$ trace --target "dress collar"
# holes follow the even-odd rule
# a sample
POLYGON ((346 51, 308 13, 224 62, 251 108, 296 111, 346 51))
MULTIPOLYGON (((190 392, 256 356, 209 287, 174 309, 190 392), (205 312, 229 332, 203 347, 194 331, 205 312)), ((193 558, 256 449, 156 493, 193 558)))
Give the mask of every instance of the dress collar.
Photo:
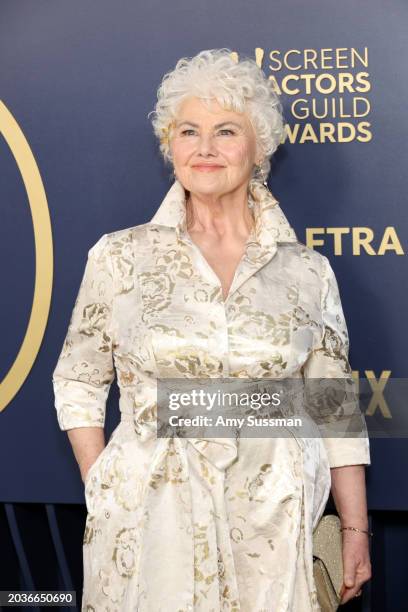
MULTIPOLYGON (((258 181, 251 181, 249 185, 249 204, 253 207, 255 222, 254 231, 254 239, 263 247, 273 246, 280 242, 297 242, 297 238, 294 230, 290 225, 277 200, 268 188, 258 181)), ((185 190, 181 183, 176 179, 149 223, 175 228, 178 237, 185 231, 186 203, 186 195, 185 190)))

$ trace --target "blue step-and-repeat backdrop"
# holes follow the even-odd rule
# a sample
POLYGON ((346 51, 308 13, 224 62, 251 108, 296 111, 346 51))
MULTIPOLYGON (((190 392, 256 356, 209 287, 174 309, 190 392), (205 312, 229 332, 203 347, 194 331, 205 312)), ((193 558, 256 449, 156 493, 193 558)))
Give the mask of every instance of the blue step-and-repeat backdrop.
MULTIPOLYGON (((58 429, 51 378, 63 342, 89 250, 102 234, 149 221, 170 186, 170 170, 163 165, 147 114, 153 109, 159 80, 183 56, 191 56, 203 49, 227 47, 237 53, 253 57, 281 92, 288 128, 286 142, 277 150, 269 185, 301 241, 327 255, 337 276, 350 336, 350 361, 356 377, 366 381, 375 394, 366 411, 367 425, 392 422, 394 407, 386 398, 391 381, 408 378, 407 282, 408 176, 407 66, 408 52, 408 5, 398 0, 342 0, 290 0, 160 1, 56 0, 52 1, 2 0, 0 10, 0 240, 2 271, 0 337, 0 502, 83 502, 83 487, 67 435, 58 429)), ((371 437, 371 465, 367 470, 369 510, 408 509, 406 474, 408 438, 401 436, 371 437)), ((107 438, 119 419, 117 387, 112 386, 107 408, 107 438)))

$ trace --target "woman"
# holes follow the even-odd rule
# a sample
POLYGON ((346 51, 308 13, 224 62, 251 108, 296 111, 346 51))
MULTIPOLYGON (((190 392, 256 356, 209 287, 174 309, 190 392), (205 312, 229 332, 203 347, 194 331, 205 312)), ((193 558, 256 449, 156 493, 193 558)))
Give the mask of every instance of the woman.
POLYGON ((347 331, 334 274, 327 258, 298 242, 278 203, 266 186, 271 156, 284 136, 281 104, 264 74, 251 59, 234 61, 228 49, 203 51, 191 59, 181 59, 160 85, 153 123, 164 158, 173 164, 175 181, 150 222, 103 235, 91 250, 60 358, 52 376, 59 427, 67 431, 84 480, 88 514, 84 539, 84 573, 83 610, 158 612, 239 610, 249 612, 319 610, 313 577, 311 533, 322 515, 331 488, 343 526, 356 528, 342 531, 345 578, 343 602, 361 593, 361 586, 370 576, 364 465, 370 464, 368 438, 303 438, 298 435, 278 438, 205 440, 156 437, 157 378, 225 378, 350 377, 347 331), (105 447, 103 431, 106 397, 116 371, 120 392, 121 421, 105 447))

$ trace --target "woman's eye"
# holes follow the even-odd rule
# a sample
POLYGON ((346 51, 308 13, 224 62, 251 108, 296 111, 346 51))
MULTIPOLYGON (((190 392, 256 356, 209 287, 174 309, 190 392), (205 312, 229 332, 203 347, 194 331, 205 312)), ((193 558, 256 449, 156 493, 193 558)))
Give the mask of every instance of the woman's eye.
POLYGON ((234 134, 233 130, 229 129, 223 129, 219 131, 221 132, 220 133, 224 135, 224 134, 229 135, 234 134))
POLYGON ((182 135, 191 135, 195 133, 196 132, 192 129, 186 129, 181 132, 182 135))

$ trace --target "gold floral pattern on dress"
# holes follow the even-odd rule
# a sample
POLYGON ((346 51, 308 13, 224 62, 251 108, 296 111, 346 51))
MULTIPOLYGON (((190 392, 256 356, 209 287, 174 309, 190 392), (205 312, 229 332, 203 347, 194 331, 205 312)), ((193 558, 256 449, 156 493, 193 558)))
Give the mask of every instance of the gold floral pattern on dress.
POLYGON ((83 544, 89 545, 92 541, 95 536, 95 517, 92 515, 88 513, 86 521, 86 524, 83 539, 83 544))
POLYGON ((166 273, 157 273, 148 272, 140 274, 139 278, 142 285, 147 305, 147 307, 144 313, 145 317, 159 313, 159 311, 164 310, 169 307, 172 292, 174 289, 174 283, 171 279, 170 275, 166 273))
MULTIPOLYGON (((101 592, 109 603, 110 604, 116 604, 120 605, 123 600, 126 590, 126 583, 121 578, 119 574, 119 578, 116 572, 107 572, 103 569, 101 569, 98 576, 101 592)), ((113 610, 120 610, 120 607, 114 607, 113 610)))
POLYGON ((137 554, 139 547, 140 532, 134 528, 122 528, 116 535, 116 545, 113 552, 113 559, 116 565, 119 575, 123 577, 128 577, 132 576, 136 568, 137 558, 137 554))

